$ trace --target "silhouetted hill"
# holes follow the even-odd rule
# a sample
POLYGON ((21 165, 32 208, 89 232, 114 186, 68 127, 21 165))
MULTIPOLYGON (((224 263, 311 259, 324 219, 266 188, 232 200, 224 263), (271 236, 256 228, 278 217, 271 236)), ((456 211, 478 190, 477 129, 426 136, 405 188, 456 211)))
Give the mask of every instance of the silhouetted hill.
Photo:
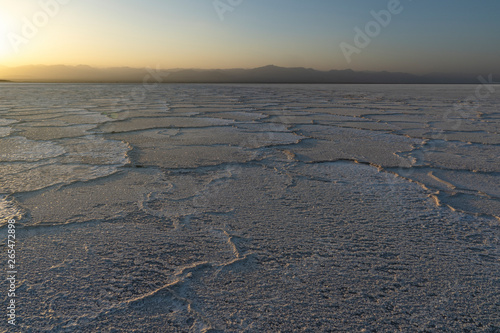
POLYGON ((155 70, 151 69, 123 67, 109 68, 95 68, 83 65, 75 66, 54 65, 54 66, 33 65, 13 68, 0 67, 0 75, 6 79, 19 82, 135 82, 140 83, 144 82, 183 83, 371 83, 403 84, 412 83, 478 83, 477 75, 455 75, 435 73, 421 76, 406 73, 392 72, 379 72, 344 70, 321 71, 309 68, 285 68, 271 65, 252 69, 217 69, 213 70, 191 69, 155 70))

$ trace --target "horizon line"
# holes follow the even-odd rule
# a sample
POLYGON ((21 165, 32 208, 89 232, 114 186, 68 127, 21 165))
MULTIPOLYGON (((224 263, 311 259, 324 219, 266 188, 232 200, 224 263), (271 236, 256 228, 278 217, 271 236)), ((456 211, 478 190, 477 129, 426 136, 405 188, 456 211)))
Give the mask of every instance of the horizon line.
MULTIPOLYGON (((282 66, 271 64, 267 65, 265 65, 254 67, 235 67, 225 68, 215 67, 211 68, 189 67, 173 67, 167 68, 163 67, 154 69, 159 71, 180 70, 196 70, 205 71, 228 70, 250 70, 271 67, 286 69, 303 69, 312 70, 320 72, 343 71, 378 73, 389 73, 406 74, 418 76, 439 75, 476 75, 471 72, 438 72, 434 71, 430 72, 422 73, 407 71, 393 71, 385 69, 378 70, 368 69, 357 70, 350 68, 346 68, 338 69, 340 68, 321 69, 313 67, 299 66, 282 66)), ((12 66, 8 66, 0 64, 0 70, 3 68, 7 68, 12 69, 24 67, 69 67, 73 68, 80 67, 88 67, 94 69, 99 69, 103 70, 108 69, 137 69, 135 70, 143 69, 145 70, 154 68, 151 66, 139 66, 137 67, 125 65, 121 66, 99 66, 84 64, 79 64, 75 65, 69 64, 64 64, 29 64, 12 66)))
POLYGON ((0 66, 0 74, 3 68, 5 73, 0 76, 0 81, 4 82, 25 83, 142 83, 147 84, 158 83, 267 83, 284 84, 288 83, 305 84, 430 84, 472 84, 476 83, 489 84, 499 84, 492 79, 499 73, 490 73, 485 76, 468 73, 440 73, 416 74, 405 72, 376 71, 372 70, 361 71, 350 69, 341 69, 321 70, 303 67, 284 67, 273 65, 262 66, 248 69, 244 68, 218 69, 189 68, 155 69, 148 67, 110 67, 98 68, 87 65, 59 65, 26 65, 14 67, 0 66))

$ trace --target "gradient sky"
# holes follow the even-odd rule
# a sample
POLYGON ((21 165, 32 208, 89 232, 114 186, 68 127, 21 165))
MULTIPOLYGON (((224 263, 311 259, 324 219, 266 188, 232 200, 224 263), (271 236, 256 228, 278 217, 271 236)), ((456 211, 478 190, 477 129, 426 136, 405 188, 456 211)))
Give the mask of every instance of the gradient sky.
MULTIPOLYGON (((60 64, 73 65, 84 64, 97 67, 113 67, 118 66, 176 68, 250 68, 271 64, 290 67, 301 66, 325 70, 340 69, 401 71, 415 73, 448 72, 485 74, 500 71, 500 0, 401 0, 402 12, 393 16, 391 22, 358 54, 353 54, 351 63, 347 63, 339 45, 342 41, 354 45, 355 27, 364 28, 367 22, 373 20, 369 11, 379 11, 387 8, 389 0, 244 0, 230 12, 226 12, 221 20, 213 5, 213 0, 72 0, 60 7, 58 12, 35 34, 20 44, 16 53, 9 40, 14 35, 23 37, 23 17, 33 22, 33 16, 42 11, 39 0, 0 0, 0 65, 8 67, 35 64, 60 64)), ((218 0, 228 4, 230 0, 218 0)), ((40 0, 46 2, 57 0, 40 0)))

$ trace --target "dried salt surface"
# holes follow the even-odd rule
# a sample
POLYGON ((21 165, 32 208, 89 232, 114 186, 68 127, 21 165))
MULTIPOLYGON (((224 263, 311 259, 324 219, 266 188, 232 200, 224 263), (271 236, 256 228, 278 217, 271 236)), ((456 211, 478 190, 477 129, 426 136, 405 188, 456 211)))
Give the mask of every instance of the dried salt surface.
POLYGON ((460 142, 447 142, 440 140, 429 141, 421 150, 412 151, 398 155, 415 159, 417 165, 428 165, 441 168, 453 170, 461 170, 487 172, 500 172, 500 146, 494 145, 484 145, 460 142))
MULTIPOLYGON (((139 133, 142 138, 143 144, 151 145, 154 142, 155 147, 160 146, 206 146, 208 150, 214 150, 214 155, 217 155, 216 149, 219 148, 213 146, 233 146, 245 148, 259 148, 281 144, 292 144, 297 143, 305 137, 288 132, 280 131, 281 127, 276 131, 267 131, 264 133, 258 133, 247 131, 247 126, 243 130, 238 127, 226 127, 215 130, 211 128, 178 129, 174 136, 170 134, 173 132, 155 131, 150 131, 139 133)), ((127 136, 121 136, 125 141, 127 136)), ((134 142, 138 145, 138 140, 134 142)))
POLYGON ((257 154, 239 147, 230 147, 222 146, 215 149, 210 149, 204 146, 173 146, 165 148, 144 147, 136 160, 139 165, 144 165, 149 166, 154 165, 163 168, 195 168, 200 165, 205 166, 212 166, 227 163, 244 163, 257 159, 257 154))
POLYGON ((19 219, 23 217, 23 213, 18 204, 11 198, 5 195, 0 195, 0 226, 5 226, 10 219, 19 219))
POLYGON ((116 172, 116 167, 112 166, 97 166, 61 165, 48 164, 40 166, 34 167, 14 175, 5 175, 0 176, 1 184, 0 193, 12 193, 31 192, 47 188, 56 185, 67 184, 78 181, 85 181, 110 175, 116 172))
MULTIPOLYGON (((18 195, 18 202, 25 207, 30 207, 30 225, 55 225, 89 221, 90 220, 103 220, 113 218, 124 217, 137 208, 151 191, 168 188, 171 184, 163 179, 162 174, 154 170, 136 169, 128 173, 115 174, 111 177, 98 179, 93 175, 94 180, 81 183, 74 183, 62 187, 52 188, 35 195, 30 194, 18 195)), ((101 175, 106 176, 111 173, 101 175)))
POLYGON ((483 215, 496 216, 500 221, 500 197, 493 198, 486 195, 478 195, 475 193, 471 194, 458 191, 451 194, 445 193, 438 195, 439 200, 447 205, 448 205, 451 209, 476 214, 477 215, 483 215))
POLYGON ((498 183, 498 178, 500 174, 496 173, 487 174, 448 170, 434 170, 432 175, 442 182, 452 184, 456 188, 471 191, 477 190, 479 187, 483 193, 490 196, 500 198, 500 187, 498 183))
POLYGON ((131 148, 128 143, 122 141, 105 139, 98 136, 91 135, 75 139, 59 140, 60 144, 64 147, 65 151, 64 156, 60 156, 57 161, 63 164, 94 165, 125 165, 129 163, 128 152, 131 148))
POLYGON ((16 120, 10 119, 0 119, 0 126, 7 126, 17 122, 16 120))
POLYGON ((18 292, 21 331, 112 331, 143 332, 147 331, 236 332, 275 331, 477 331, 492 332, 500 328, 498 296, 499 257, 498 162, 498 94, 475 103, 475 120, 463 120, 464 128, 453 128, 458 116, 445 112, 474 92, 475 86, 259 85, 160 85, 153 87, 122 85, 21 85, 4 85, 5 104, 0 106, 0 119, 18 119, 0 125, 11 130, 0 142, 0 222, 14 215, 19 221, 17 235, 23 277, 18 292), (39 129, 62 123, 87 130, 49 137, 39 129), (134 89, 143 89, 145 98, 130 93, 134 89), (39 100, 45 92, 53 98, 39 100))
POLYGON ((498 124, 495 122, 491 122, 485 121, 478 119, 466 119, 456 117, 447 120, 449 121, 430 122, 430 125, 434 128, 443 129, 441 130, 453 132, 456 131, 460 133, 474 132, 479 131, 490 133, 498 134, 498 124))
POLYGON ((57 145, 46 142, 42 143, 25 139, 21 137, 17 137, 0 142, 0 148, 4 142, 6 151, 0 166, 0 193, 15 193, 36 191, 59 184, 67 184, 79 181, 85 181, 106 176, 117 172, 119 166, 125 165, 130 162, 126 154, 130 148, 127 144, 119 141, 106 140, 92 136, 87 136, 76 141, 74 139, 60 140, 57 145))
POLYGON ((23 313, 31 328, 41 331, 60 330, 100 331, 112 329, 130 331, 179 330, 260 331, 313 329, 317 331, 412 330, 447 329, 458 331, 492 326, 499 308, 492 301, 498 291, 497 280, 500 269, 493 261, 498 258, 497 235, 486 219, 468 217, 433 205, 422 188, 400 179, 388 184, 386 175, 371 167, 345 163, 277 165, 234 166, 231 170, 199 170, 200 177, 178 174, 168 175, 185 188, 165 187, 163 195, 149 196, 149 209, 165 213, 152 217, 139 208, 120 219, 54 228, 22 230, 19 237, 26 239, 19 251, 27 258, 34 258, 43 247, 44 257, 35 261, 23 259, 23 267, 26 272, 21 293, 29 294, 23 313), (205 190, 205 206, 198 202, 194 189, 205 190), (218 180, 207 183, 207 174, 218 180))
POLYGON ((210 118, 201 118, 179 117, 165 117, 163 118, 135 118, 131 120, 127 120, 106 124, 98 128, 105 133, 116 132, 125 132, 142 130, 154 128, 203 127, 231 125, 233 122, 229 120, 216 119, 210 118))
MULTIPOLYGON (((453 141, 458 141, 483 144, 492 145, 500 145, 500 135, 497 133, 493 133, 477 131, 478 132, 445 132, 446 140, 453 141)), ((431 139, 433 138, 432 134, 424 137, 431 139)))
POLYGON ((236 121, 249 121, 258 120, 267 117, 263 114, 257 113, 256 112, 244 111, 226 111, 228 112, 224 112, 210 113, 211 118, 212 117, 226 119, 228 119, 236 121))
POLYGON ((477 215, 487 215, 500 217, 500 188, 498 179, 499 175, 495 173, 483 173, 437 169, 433 168, 419 168, 417 169, 388 169, 395 173, 420 184, 430 191, 438 204, 450 207, 453 210, 463 211, 477 215))
MULTIPOLYGON (((487 145, 500 145, 500 135, 495 133, 481 132, 483 131, 471 132, 443 131, 427 128, 416 128, 419 126, 415 126, 412 128, 407 128, 403 130, 392 132, 395 134, 416 138, 421 138, 427 140, 436 140, 436 139, 448 141, 455 141, 469 143, 475 143, 487 145)), ((406 124, 405 126, 412 125, 406 124)))
POLYGON ((409 151, 422 144, 422 140, 415 139, 383 133, 334 127, 329 127, 312 125, 296 126, 298 133, 306 137, 314 138, 314 140, 308 140, 289 148, 290 151, 298 156, 300 160, 309 162, 314 161, 356 160, 362 162, 370 163, 386 167, 411 167, 411 161, 407 158, 403 158, 397 155, 396 152, 409 151))
POLYGON ((0 141, 0 160, 3 162, 15 162, 13 161, 33 162, 45 159, 52 158, 62 155, 64 151, 63 147, 50 142, 40 142, 26 139, 25 137, 17 136, 15 137, 5 138, 0 141))
POLYGON ((0 127, 0 138, 3 137, 5 137, 11 134, 12 130, 11 128, 7 127, 0 127))
POLYGON ((80 137, 88 134, 91 129, 95 128, 95 125, 81 125, 67 126, 63 127, 54 126, 42 127, 29 127, 21 129, 17 134, 22 136, 28 139, 35 140, 42 140, 47 141, 56 139, 76 137, 80 137))
POLYGON ((88 112, 79 112, 78 114, 72 115, 67 116, 65 115, 57 119, 59 120, 65 122, 63 123, 72 124, 98 124, 102 123, 107 122, 109 121, 109 117, 106 116, 99 113, 94 112, 90 112, 86 111, 88 112))

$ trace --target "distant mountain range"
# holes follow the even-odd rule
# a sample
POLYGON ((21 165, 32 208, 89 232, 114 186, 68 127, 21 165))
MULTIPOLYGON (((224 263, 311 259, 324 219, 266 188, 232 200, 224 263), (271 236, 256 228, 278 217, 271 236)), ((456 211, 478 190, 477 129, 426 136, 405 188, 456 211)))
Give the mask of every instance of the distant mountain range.
MULTIPOLYGON (((156 82, 169 83, 371 83, 398 83, 402 84, 421 83, 431 84, 446 83, 478 83, 478 74, 488 75, 490 73, 479 73, 475 75, 456 75, 435 73, 421 76, 412 74, 396 72, 381 72, 342 70, 321 71, 308 68, 287 68, 270 65, 253 69, 217 69, 213 70, 195 69, 181 69, 159 70, 140 68, 119 67, 113 68, 95 68, 83 65, 77 66, 53 65, 54 66, 33 65, 12 68, 0 66, 0 77, 5 80, 20 82, 121 82, 139 83, 146 82, 152 83, 156 82)), ((493 74, 494 79, 500 77, 493 74)))

